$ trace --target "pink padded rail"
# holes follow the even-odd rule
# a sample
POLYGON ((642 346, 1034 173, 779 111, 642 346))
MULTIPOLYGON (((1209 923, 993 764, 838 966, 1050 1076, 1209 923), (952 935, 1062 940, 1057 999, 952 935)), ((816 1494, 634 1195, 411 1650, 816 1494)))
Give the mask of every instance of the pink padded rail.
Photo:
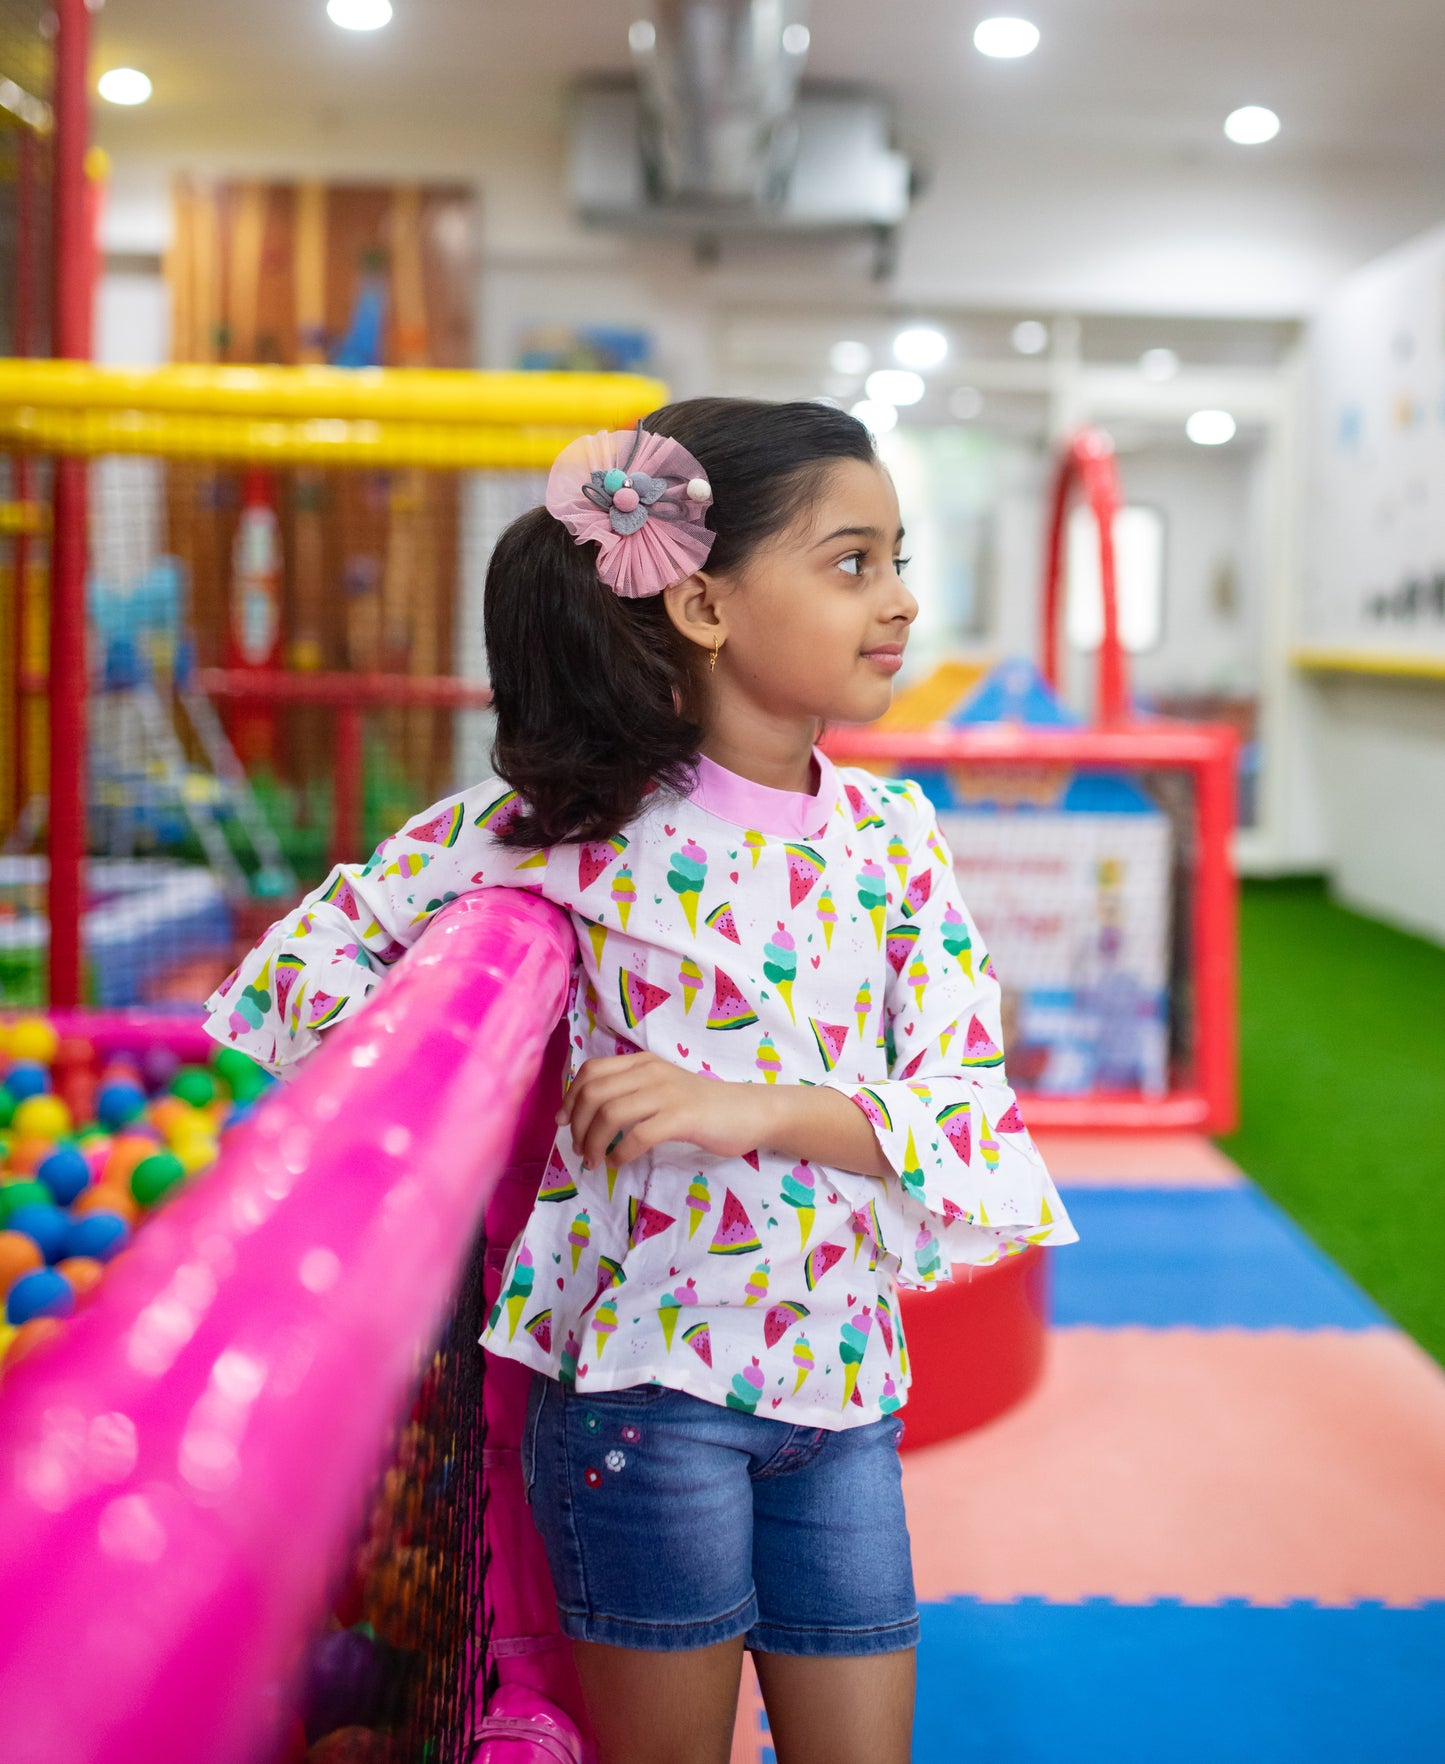
MULTIPOLYGON (((408 1397, 418 1351, 432 1339, 499 1174, 528 1161, 539 1118, 538 1075, 564 1000, 576 946, 565 914, 522 890, 481 890, 447 905, 365 1012, 329 1032, 326 1045, 234 1135, 208 1178, 156 1216, 58 1340, 16 1368, 0 1390, 0 1690, 6 1764, 256 1764, 282 1716, 295 1666, 325 1612, 329 1578, 351 1544, 380 1450, 408 1397)), ((492 1590, 501 1635, 516 1633, 503 1570, 492 1590)))

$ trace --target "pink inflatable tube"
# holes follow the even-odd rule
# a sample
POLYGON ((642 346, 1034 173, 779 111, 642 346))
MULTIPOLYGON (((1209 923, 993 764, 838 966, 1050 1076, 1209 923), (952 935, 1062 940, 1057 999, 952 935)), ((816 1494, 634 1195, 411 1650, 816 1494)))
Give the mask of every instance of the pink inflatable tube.
MULTIPOLYGON (((0 1704, 5 1764, 250 1764, 266 1758, 286 1709, 293 1664, 325 1614, 329 1581, 347 1552, 385 1440, 408 1398, 417 1352, 433 1338, 490 1192, 515 1215, 535 1157, 518 1132, 535 1144, 550 1104, 537 1083, 564 1001, 576 948, 565 915, 523 891, 483 890, 448 904, 365 1012, 328 1033, 326 1045, 233 1136, 212 1174, 155 1218, 60 1338, 13 1371, 0 1390, 0 1704)), ((502 1672, 572 1706, 576 1694, 550 1611, 525 1608, 535 1576, 538 1546, 529 1526, 489 1579, 500 1637, 516 1669, 502 1672)), ((499 1482, 516 1473, 508 1440, 496 1440, 499 1482)))

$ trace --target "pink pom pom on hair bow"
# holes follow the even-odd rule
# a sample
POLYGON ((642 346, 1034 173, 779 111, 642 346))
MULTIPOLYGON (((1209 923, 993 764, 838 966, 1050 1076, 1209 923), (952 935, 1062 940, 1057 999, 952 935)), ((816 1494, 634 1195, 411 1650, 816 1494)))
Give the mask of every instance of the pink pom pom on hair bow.
POLYGON ((633 599, 653 595, 690 575, 706 561, 716 536, 704 524, 712 492, 700 465, 679 442, 644 431, 640 422, 635 431, 593 433, 569 444, 556 459, 549 475, 545 503, 549 512, 566 526, 578 543, 598 542, 598 575, 616 594, 633 599))

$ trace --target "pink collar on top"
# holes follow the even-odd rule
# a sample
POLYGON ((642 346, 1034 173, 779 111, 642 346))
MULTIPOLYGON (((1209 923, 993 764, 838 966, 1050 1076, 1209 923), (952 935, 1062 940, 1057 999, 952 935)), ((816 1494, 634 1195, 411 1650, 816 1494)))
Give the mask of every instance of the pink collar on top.
POLYGON ((819 787, 814 794, 786 791, 765 786, 725 769, 705 755, 699 754, 697 783, 689 799, 707 812, 742 828, 797 839, 822 836, 837 800, 838 784, 835 768, 827 755, 815 746, 812 751, 819 768, 819 787))

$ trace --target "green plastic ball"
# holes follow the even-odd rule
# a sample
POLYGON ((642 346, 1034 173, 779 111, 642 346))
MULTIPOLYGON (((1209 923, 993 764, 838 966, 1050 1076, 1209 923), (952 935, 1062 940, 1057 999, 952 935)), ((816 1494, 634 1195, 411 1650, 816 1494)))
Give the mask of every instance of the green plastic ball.
POLYGON ((233 1092, 237 1082, 245 1082, 257 1069, 254 1062, 238 1048, 219 1048, 213 1058, 212 1065, 215 1073, 233 1092))
POLYGON ((131 1174, 130 1183, 131 1193, 138 1204, 148 1208, 154 1206, 185 1178, 185 1170, 180 1160, 169 1152, 158 1152, 138 1161, 131 1174))
POLYGON ((206 1067, 194 1065, 180 1067, 169 1086, 171 1093, 194 1108, 203 1108, 214 1100, 217 1090, 216 1078, 206 1067))
POLYGON ((0 1188, 0 1229, 4 1226, 12 1214, 20 1207, 31 1204, 53 1205, 53 1197, 47 1186, 39 1181, 28 1179, 12 1181, 0 1188))
POLYGON ((11 1123, 17 1104, 16 1100, 4 1086, 0 1083, 0 1128, 8 1127, 11 1123))

